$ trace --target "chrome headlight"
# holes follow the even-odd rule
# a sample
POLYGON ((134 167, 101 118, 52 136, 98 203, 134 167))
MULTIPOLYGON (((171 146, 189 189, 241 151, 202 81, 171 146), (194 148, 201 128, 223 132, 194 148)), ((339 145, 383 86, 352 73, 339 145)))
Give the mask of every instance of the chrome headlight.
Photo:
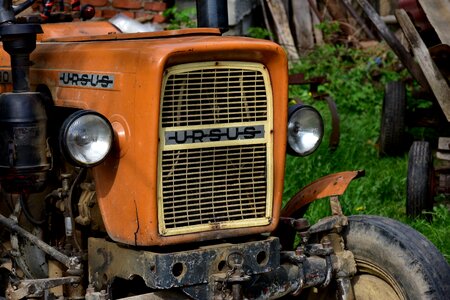
POLYGON ((109 121, 103 116, 93 111, 83 110, 72 114, 66 119, 61 128, 60 133, 60 147, 63 154, 70 162, 82 167, 90 167, 101 163, 107 156, 112 148, 113 138, 113 130, 109 121))
POLYGON ((313 107, 305 105, 297 105, 289 107, 288 128, 288 153, 294 155, 306 156, 306 155, 310 154, 316 150, 320 144, 322 139, 324 130, 323 127, 323 121, 319 112, 313 107))

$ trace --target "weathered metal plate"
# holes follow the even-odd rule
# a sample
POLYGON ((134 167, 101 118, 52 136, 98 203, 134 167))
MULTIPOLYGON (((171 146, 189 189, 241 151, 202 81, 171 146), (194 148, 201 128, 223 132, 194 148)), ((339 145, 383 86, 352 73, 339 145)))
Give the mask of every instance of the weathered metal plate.
POLYGON ((246 275, 267 273, 279 267, 280 263, 280 246, 278 238, 270 237, 262 240, 235 244, 228 243, 206 246, 190 250, 176 249, 180 252, 154 252, 131 248, 122 247, 115 243, 97 238, 90 238, 88 242, 89 254, 89 280, 98 290, 115 277, 128 279, 139 276, 143 279, 148 287, 156 289, 169 289, 175 287, 184 287, 209 283, 213 275, 220 273, 226 273, 229 269, 228 265, 232 256, 239 256, 242 262, 244 271, 246 275))

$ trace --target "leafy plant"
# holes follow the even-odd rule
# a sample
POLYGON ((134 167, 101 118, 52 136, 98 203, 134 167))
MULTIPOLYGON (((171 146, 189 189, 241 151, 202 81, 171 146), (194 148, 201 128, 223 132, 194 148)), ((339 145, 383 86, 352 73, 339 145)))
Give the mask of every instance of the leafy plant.
POLYGON ((380 100, 382 97, 381 93, 385 83, 392 80, 397 80, 406 74, 404 73, 398 73, 396 69, 396 57, 383 53, 386 49, 379 50, 365 51, 346 47, 342 45, 333 45, 328 44, 319 47, 309 54, 301 59, 297 64, 292 67, 291 73, 303 73, 308 78, 320 76, 326 76, 327 82, 319 87, 321 92, 328 93, 334 98, 341 109, 346 109, 357 112, 368 111, 379 108, 381 104, 380 100))
POLYGON ((250 27, 249 29, 248 27, 247 33, 246 35, 253 38, 264 39, 266 39, 272 37, 273 35, 268 29, 260 27, 250 27))
POLYGON ((167 29, 171 30, 185 28, 191 28, 196 27, 196 19, 195 21, 196 13, 196 7, 191 7, 180 10, 176 5, 172 7, 167 9, 163 12, 163 16, 168 19, 168 23, 167 29))
POLYGON ((332 41, 340 32, 341 31, 340 24, 338 21, 324 21, 314 26, 317 28, 322 31, 323 37, 325 41, 332 41))
MULTIPOLYGON (((404 72, 397 72, 398 59, 385 47, 381 46, 373 49, 365 50, 352 49, 334 45, 325 45, 316 49, 292 67, 291 73, 304 73, 306 77, 325 76, 327 82, 319 87, 319 91, 330 94, 336 101, 340 117, 340 144, 334 152, 329 151, 327 143, 331 126, 331 118, 326 102, 312 99, 308 86, 290 86, 290 96, 299 98, 305 103, 315 106, 321 113, 324 119, 326 134, 322 144, 316 152, 306 157, 287 157, 284 197, 284 203, 302 187, 322 176, 332 173, 348 170, 365 170, 366 175, 350 184, 346 192, 340 198, 345 215, 362 214, 380 215, 393 218, 410 225, 430 239, 450 262, 450 225, 450 213, 447 207, 439 205, 431 213, 431 221, 407 218, 405 209, 407 165, 408 161, 407 154, 399 157, 378 157, 377 142, 379 134, 380 114, 383 97, 384 86, 387 81, 401 79, 409 75, 404 72)), ((312 203, 306 216, 312 223, 329 214, 329 205, 327 199, 322 199, 312 203)))

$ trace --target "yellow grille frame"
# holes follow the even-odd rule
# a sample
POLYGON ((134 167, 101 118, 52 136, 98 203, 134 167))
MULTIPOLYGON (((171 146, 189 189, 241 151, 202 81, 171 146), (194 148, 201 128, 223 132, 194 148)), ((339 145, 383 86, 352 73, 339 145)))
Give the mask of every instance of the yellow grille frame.
MULTIPOLYGON (((180 64, 165 70, 162 86, 160 116, 158 163, 158 223, 159 233, 163 236, 167 236, 216 230, 242 228, 269 225, 272 219, 273 203, 273 107, 273 96, 268 72, 264 65, 257 63, 226 61, 180 64), (223 164, 214 155, 213 162, 208 162, 198 167, 199 163, 189 163, 196 160, 196 153, 205 152, 204 156, 205 160, 212 158, 208 151, 212 153, 231 150, 231 156, 225 156, 224 161, 233 161, 233 155, 238 156, 238 151, 244 152, 264 148, 264 178, 257 178, 264 181, 264 186, 249 192, 255 195, 254 201, 250 197, 244 198, 244 206, 235 198, 231 201, 223 200, 224 205, 219 207, 219 211, 209 214, 214 217, 202 219, 205 211, 209 211, 207 204, 213 206, 220 202, 218 193, 238 193, 241 191, 233 189, 233 180, 224 179, 214 173, 206 180, 212 180, 216 191, 204 193, 211 197, 201 198, 203 188, 199 187, 196 192, 191 193, 197 175, 201 179, 203 171, 212 165, 234 170, 232 165, 223 164), (242 73, 242 78, 251 79, 252 74, 256 74, 254 97, 248 96, 253 83, 244 82, 240 84, 243 89, 240 93, 243 100, 239 109, 235 99, 239 99, 234 78, 228 80, 232 85, 227 95, 233 99, 223 98, 225 87, 221 86, 218 94, 208 93, 198 98, 199 89, 188 85, 177 85, 181 92, 167 98, 167 89, 171 87, 170 94, 175 91, 172 78, 185 76, 198 72, 208 74, 207 79, 211 79, 211 74, 237 74, 242 73), (263 128, 263 133, 254 138, 216 141, 190 142, 184 144, 168 143, 165 136, 174 132, 187 132, 215 130, 226 131, 240 130, 248 127, 263 128), (167 163, 169 154, 175 152, 172 164, 168 164, 173 170, 183 168, 181 161, 186 165, 186 179, 179 192, 176 185, 181 179, 168 180, 164 180, 168 173, 167 163), (171 110, 176 113, 186 113, 192 105, 197 105, 196 110, 204 111, 190 120, 187 114, 171 120, 171 110), (249 211, 252 205, 260 205, 258 193, 264 193, 264 207, 257 206, 258 213, 239 214, 239 209, 249 211), (190 215, 200 218, 191 222, 182 216, 183 209, 196 212, 190 215), (219 212, 233 206, 238 214, 221 217, 219 212), (224 105, 224 100, 229 107, 227 112, 231 111, 226 117, 222 117, 221 108, 215 107, 224 105), (211 110, 214 117, 210 118, 208 111, 211 101, 215 104, 211 110), (264 103, 261 102, 261 91, 264 91, 264 103), (185 202, 179 209, 175 204, 185 202), (195 100, 195 104, 189 103, 191 97, 195 100), (167 109, 168 100, 173 108, 167 109), (188 192, 183 196, 182 189, 188 192), (223 181, 219 184, 213 180, 223 181), (170 214, 168 206, 172 205, 170 214), (176 96, 180 99, 177 105, 176 96), (182 159, 175 155, 182 155, 182 159)), ((252 159, 251 155, 237 159, 237 176, 248 181, 251 177, 246 177, 245 172, 250 169, 260 171, 260 160, 252 164, 245 159, 252 159), (245 167, 250 164, 250 168, 245 167)), ((217 82, 221 84, 225 78, 218 76, 217 82)), ((202 78, 195 78, 196 87, 202 78)), ((238 186, 244 190, 247 182, 238 186)), ((205 87, 206 92, 212 90, 205 87)))

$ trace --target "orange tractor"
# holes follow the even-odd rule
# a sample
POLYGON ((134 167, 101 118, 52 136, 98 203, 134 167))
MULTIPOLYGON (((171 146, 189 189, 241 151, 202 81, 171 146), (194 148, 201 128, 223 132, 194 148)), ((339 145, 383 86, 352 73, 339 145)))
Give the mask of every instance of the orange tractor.
POLYGON ((1 187, 0 218, 2 243, 0 277, 0 294, 8 299, 40 298, 45 299, 233 299, 318 298, 359 299, 367 297, 382 299, 442 299, 449 294, 450 267, 436 248, 415 230, 393 220, 371 216, 343 216, 338 197, 361 172, 344 172, 327 176, 303 188, 282 209, 282 197, 286 152, 302 156, 312 153, 320 144, 323 133, 322 117, 313 107, 301 105, 288 107, 288 69, 286 55, 281 47, 269 41, 221 35, 227 26, 226 1, 197 1, 199 29, 125 34, 108 22, 37 24, 19 22, 15 16, 19 10, 7 0, 0 5, 0 35, 4 50, 0 54, 0 181, 1 187), (309 203, 324 197, 330 198, 331 215, 312 225, 302 216, 309 203))

